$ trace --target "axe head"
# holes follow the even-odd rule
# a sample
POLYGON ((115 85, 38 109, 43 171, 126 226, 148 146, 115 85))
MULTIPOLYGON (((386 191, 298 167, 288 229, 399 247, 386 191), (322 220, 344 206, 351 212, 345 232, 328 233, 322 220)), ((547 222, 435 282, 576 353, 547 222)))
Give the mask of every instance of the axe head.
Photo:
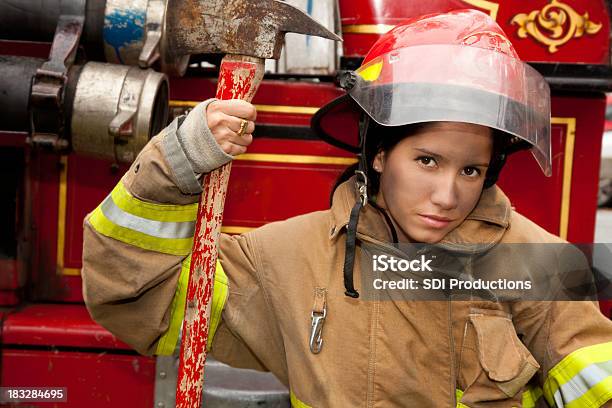
POLYGON ((286 3, 276 0, 168 0, 167 5, 165 33, 169 52, 172 56, 191 54, 210 53, 234 54, 262 58, 279 58, 286 31, 337 40, 341 39, 302 11, 286 3))

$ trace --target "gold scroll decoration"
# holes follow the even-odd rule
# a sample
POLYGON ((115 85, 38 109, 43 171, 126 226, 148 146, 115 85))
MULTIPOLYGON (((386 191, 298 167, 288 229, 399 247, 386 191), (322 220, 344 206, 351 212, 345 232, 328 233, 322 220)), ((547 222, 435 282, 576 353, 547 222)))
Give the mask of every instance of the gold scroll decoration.
POLYGON ((586 34, 593 35, 599 32, 602 27, 602 24, 590 21, 588 11, 581 15, 568 5, 556 0, 552 0, 551 3, 543 7, 542 10, 534 10, 528 14, 524 13, 518 14, 511 19, 511 23, 519 25, 518 36, 522 38, 532 37, 537 41, 547 46, 550 53, 558 52, 558 48, 574 38, 580 38, 586 34))

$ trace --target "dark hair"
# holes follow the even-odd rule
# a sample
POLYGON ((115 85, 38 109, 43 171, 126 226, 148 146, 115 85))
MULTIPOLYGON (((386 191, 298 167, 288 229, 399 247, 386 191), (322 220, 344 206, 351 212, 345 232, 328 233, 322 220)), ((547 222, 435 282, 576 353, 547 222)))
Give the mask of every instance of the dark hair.
MULTIPOLYGON (((374 121, 370 120, 366 137, 365 155, 366 157, 366 172, 368 179, 368 195, 373 198, 378 193, 380 182, 380 174, 373 169, 373 162, 377 153, 382 152, 388 153, 404 138, 415 134, 428 123, 413 124, 402 126, 384 126, 380 125, 374 121), (379 136, 384 132, 384 137, 379 136)), ((346 168, 336 180, 332 189, 330 197, 330 204, 333 197, 333 194, 338 186, 352 177, 358 168, 358 163, 354 163, 346 168)))
MULTIPOLYGON (((373 162, 377 153, 382 151, 387 154, 402 140, 417 133, 429 124, 430 122, 391 127, 389 126, 383 126, 371 120, 368 127, 365 150, 368 181, 368 195, 373 198, 378 192, 380 185, 380 174, 372 168, 373 162), (384 131, 384 137, 379 136, 384 131)), ((505 154, 507 150, 511 139, 509 135, 503 132, 492 128, 493 144, 492 156, 489 168, 486 175, 484 189, 494 185, 505 162, 505 154)), ((330 196, 330 206, 334 192, 338 186, 352 177, 358 168, 358 163, 354 163, 346 168, 336 180, 332 189, 330 196)))

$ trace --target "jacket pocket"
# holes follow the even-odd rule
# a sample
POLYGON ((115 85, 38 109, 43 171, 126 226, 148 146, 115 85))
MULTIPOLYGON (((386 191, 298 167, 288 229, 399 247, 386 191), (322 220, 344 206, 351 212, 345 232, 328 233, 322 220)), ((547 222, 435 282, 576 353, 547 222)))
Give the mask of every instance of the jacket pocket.
POLYGON ((520 406, 521 396, 521 391, 539 368, 539 364, 519 339, 514 328, 510 315, 501 310, 479 309, 471 309, 468 319, 466 335, 474 340, 474 347, 473 352, 464 354, 464 358, 478 361, 464 361, 465 368, 471 367, 473 381, 466 390, 461 401, 468 406, 489 406, 477 402, 492 401, 510 403, 514 406, 520 406))

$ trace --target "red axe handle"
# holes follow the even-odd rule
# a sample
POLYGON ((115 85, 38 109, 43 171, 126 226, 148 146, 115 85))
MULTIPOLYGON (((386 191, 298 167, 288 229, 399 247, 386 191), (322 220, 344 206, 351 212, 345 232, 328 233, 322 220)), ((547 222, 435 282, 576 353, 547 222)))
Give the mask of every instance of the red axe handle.
MULTIPOLYGON (((176 408, 200 408, 204 378, 204 366, 207 354, 206 347, 208 338, 212 301, 211 303, 218 249, 218 243, 222 221, 224 205, 231 166, 231 162, 205 175, 203 182, 203 192, 200 199, 195 231, 183 326, 176 398, 176 408)), ((233 55, 227 55, 222 60, 217 88, 216 98, 221 100, 232 99, 242 99, 250 102, 257 90, 264 74, 264 59, 233 55)))

